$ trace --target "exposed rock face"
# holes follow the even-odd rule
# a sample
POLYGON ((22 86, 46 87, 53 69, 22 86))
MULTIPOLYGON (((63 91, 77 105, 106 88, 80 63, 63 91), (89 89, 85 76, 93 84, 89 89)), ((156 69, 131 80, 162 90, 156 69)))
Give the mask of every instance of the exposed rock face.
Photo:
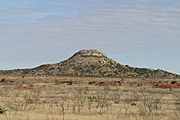
POLYGON ((104 57, 106 56, 102 53, 96 50, 81 50, 72 57, 104 57))
POLYGON ((102 53, 96 50, 81 50, 73 55, 72 57, 67 60, 63 61, 59 63, 53 64, 42 65, 38 67, 31 69, 17 70, 5 71, 1 71, 0 74, 21 75, 36 76, 40 75, 53 76, 53 75, 58 76, 87 76, 106 77, 165 77, 170 78, 179 77, 178 75, 174 74, 161 70, 155 70, 144 68, 137 68, 131 67, 127 65, 122 65, 109 58, 102 53))

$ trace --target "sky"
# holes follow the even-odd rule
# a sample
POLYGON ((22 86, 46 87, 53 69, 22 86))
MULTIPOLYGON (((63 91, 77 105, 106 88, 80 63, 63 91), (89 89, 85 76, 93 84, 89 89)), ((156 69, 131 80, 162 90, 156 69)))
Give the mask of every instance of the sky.
POLYGON ((30 68, 38 66, 42 64, 55 63, 59 62, 68 58, 76 52, 82 49, 96 49, 102 52, 111 58, 122 64, 127 64, 136 67, 144 67, 156 69, 160 68, 171 72, 180 74, 180 0, 0 0, 0 70, 22 68, 30 68))

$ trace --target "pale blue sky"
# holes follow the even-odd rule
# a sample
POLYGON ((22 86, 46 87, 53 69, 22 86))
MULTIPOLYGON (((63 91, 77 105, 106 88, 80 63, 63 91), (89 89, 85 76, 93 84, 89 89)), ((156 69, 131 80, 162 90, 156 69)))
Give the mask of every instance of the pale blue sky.
POLYGON ((34 67, 46 63, 55 63, 66 59, 76 52, 81 49, 96 49, 102 51, 110 57, 123 64, 127 64, 138 67, 159 68, 180 74, 180 16, 180 0, 0 0, 0 69, 9 69, 34 67))

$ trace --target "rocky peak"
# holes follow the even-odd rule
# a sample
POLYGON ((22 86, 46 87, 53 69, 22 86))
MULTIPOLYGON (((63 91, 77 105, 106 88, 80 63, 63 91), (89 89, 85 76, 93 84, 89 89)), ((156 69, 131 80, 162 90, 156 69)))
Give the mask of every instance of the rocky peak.
POLYGON ((103 53, 96 50, 80 50, 80 51, 74 54, 73 57, 105 57, 105 55, 103 53))

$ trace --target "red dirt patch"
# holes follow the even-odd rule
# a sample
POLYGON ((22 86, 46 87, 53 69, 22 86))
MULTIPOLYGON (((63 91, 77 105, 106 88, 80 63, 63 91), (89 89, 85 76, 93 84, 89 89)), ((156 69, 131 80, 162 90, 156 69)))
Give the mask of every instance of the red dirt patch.
POLYGON ((122 86, 124 84, 122 82, 118 81, 109 81, 105 82, 100 82, 95 85, 97 86, 122 86))
POLYGON ((24 90, 33 90, 34 85, 30 85, 32 84, 28 85, 21 85, 17 88, 24 90))
POLYGON ((156 85, 156 88, 168 89, 169 88, 180 88, 180 83, 171 84, 169 83, 158 83, 160 84, 156 85))

